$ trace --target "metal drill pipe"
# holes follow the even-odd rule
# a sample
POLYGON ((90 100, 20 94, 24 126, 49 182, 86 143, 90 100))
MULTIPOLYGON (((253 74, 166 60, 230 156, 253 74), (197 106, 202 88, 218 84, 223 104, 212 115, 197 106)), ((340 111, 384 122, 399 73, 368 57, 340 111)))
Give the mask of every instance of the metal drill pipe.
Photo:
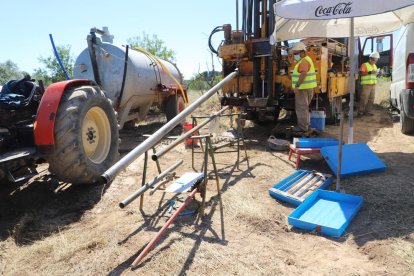
POLYGON ((167 169, 147 183, 134 193, 120 203, 119 204, 120 208, 124 208, 125 207, 141 195, 150 188, 160 181, 166 176, 174 170, 183 163, 183 160, 180 160, 180 161, 176 163, 172 166, 167 169))
MULTIPOLYGON (((218 117, 226 117, 237 116, 241 114, 242 113, 231 113, 229 114, 222 114, 218 117)), ((203 116, 191 116, 191 118, 200 119, 205 119, 211 117, 206 115, 205 115, 203 116)), ((244 114, 246 114, 245 112, 244 114)))
POLYGON ((107 184, 114 180, 114 179, 121 171, 127 167, 142 154, 154 146, 175 127, 178 125, 197 108, 208 99, 216 93, 223 85, 227 83, 239 74, 237 70, 226 77, 193 103, 186 108, 180 113, 162 127, 147 139, 135 148, 101 175, 101 179, 103 183, 107 184))
POLYGON ((168 178, 162 181, 153 187, 153 188, 150 192, 149 194, 152 195, 160 188, 160 186, 164 185, 170 181, 169 176, 168 178))
POLYGON ((229 108, 228 106, 227 106, 222 109, 216 113, 212 115, 202 122, 187 132, 178 137, 177 139, 166 147, 162 149, 156 153, 152 155, 152 161, 156 161, 165 154, 175 147, 180 143, 191 136, 214 119, 229 108))

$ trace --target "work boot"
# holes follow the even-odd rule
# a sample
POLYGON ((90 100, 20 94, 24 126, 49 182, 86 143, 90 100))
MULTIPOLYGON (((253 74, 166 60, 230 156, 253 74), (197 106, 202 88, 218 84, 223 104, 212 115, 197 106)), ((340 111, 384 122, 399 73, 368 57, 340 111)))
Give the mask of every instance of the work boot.
POLYGON ((293 132, 306 132, 300 128, 296 126, 291 129, 293 132))
POLYGON ((319 131, 315 128, 309 127, 308 130, 309 133, 316 133, 319 131))

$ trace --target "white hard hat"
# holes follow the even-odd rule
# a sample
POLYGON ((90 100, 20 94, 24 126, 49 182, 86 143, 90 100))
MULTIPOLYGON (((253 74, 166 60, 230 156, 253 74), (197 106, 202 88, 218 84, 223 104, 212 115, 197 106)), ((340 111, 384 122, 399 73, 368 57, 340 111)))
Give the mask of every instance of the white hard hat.
POLYGON ((372 58, 380 59, 378 58, 380 58, 380 54, 378 52, 374 52, 372 53, 371 53, 369 57, 372 58))
POLYGON ((306 51, 306 46, 303 42, 299 42, 295 44, 292 49, 294 51, 306 51))

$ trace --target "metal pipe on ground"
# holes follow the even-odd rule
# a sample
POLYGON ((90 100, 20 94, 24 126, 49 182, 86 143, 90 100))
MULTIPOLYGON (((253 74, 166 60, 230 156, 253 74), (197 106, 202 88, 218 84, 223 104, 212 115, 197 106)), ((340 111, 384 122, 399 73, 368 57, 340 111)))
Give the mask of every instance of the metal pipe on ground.
POLYGON ((153 187, 153 188, 150 192, 149 194, 152 195, 160 188, 160 186, 164 185, 170 181, 170 179, 166 179, 162 181, 153 187))
POLYGON ((175 147, 180 143, 186 139, 192 136, 196 132, 206 125, 225 111, 230 107, 226 106, 219 111, 215 113, 199 124, 197 125, 189 131, 183 134, 176 139, 176 140, 166 147, 162 149, 158 152, 152 155, 152 161, 156 161, 165 154, 175 147))
MULTIPOLYGON (((248 113, 231 113, 229 114, 223 114, 219 116, 222 117, 229 117, 233 116, 244 115, 248 113)), ((207 115, 201 116, 193 116, 193 115, 190 117, 197 119, 205 119, 211 117, 209 116, 205 116, 207 115)))
POLYGON ((119 204, 120 208, 124 208, 150 188, 156 184, 160 181, 166 176, 173 171, 179 166, 183 164, 183 160, 180 160, 180 161, 176 163, 172 166, 167 169, 147 183, 134 193, 120 203, 119 204))
POLYGON ((127 167, 142 154, 147 151, 154 146, 175 127, 178 125, 197 108, 203 103, 216 93, 223 85, 227 83, 239 74, 237 70, 230 74, 207 92, 193 103, 186 108, 152 135, 138 146, 126 155, 120 160, 111 167, 103 174, 101 176, 101 181, 106 184, 110 183, 121 171, 127 167))
POLYGON ((168 220, 166 223, 152 240, 147 245, 141 252, 137 258, 135 259, 131 265, 132 270, 133 269, 137 268, 139 264, 142 260, 155 245, 155 244, 161 237, 168 228, 169 226, 184 209, 194 198, 196 193, 198 192, 198 188, 197 186, 186 199, 184 203, 180 206, 168 220))

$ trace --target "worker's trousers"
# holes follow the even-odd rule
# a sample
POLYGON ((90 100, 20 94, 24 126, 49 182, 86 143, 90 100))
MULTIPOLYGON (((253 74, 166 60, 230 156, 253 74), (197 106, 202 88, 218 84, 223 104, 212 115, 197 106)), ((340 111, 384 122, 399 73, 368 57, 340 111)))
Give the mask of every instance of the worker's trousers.
POLYGON ((298 91, 295 95, 295 111, 296 111, 298 127, 302 130, 307 132, 310 125, 310 118, 309 107, 313 97, 314 91, 314 89, 301 89, 303 90, 298 90, 298 91))
POLYGON ((371 112, 375 97, 375 84, 373 85, 362 85, 362 90, 360 94, 360 99, 359 103, 358 112, 360 114, 364 114, 370 112, 371 112))

